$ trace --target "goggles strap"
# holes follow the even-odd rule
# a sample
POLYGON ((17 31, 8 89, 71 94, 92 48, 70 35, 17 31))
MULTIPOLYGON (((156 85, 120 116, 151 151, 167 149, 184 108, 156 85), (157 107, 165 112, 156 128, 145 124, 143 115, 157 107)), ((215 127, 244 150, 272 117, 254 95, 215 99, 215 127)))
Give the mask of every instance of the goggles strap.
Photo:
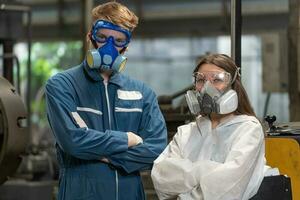
POLYGON ((239 71, 240 69, 238 66, 235 72, 234 76, 230 84, 231 85, 234 83, 238 75, 239 77, 240 75, 239 71))
POLYGON ((90 31, 89 36, 89 38, 93 45, 96 50, 98 47, 97 43, 96 42, 92 37, 92 31, 90 31))

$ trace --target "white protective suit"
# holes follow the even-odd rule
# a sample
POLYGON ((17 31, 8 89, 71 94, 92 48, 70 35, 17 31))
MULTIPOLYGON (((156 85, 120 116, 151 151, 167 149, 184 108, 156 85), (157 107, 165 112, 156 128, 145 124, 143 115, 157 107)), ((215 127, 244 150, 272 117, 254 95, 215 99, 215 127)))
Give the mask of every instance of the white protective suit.
POLYGON ((264 150, 264 135, 261 124, 255 117, 244 115, 231 115, 223 120, 215 129, 212 129, 210 120, 204 116, 197 119, 197 123, 193 122, 179 127, 177 132, 173 139, 164 151, 155 161, 151 174, 155 189, 160 199, 167 199, 177 197, 181 200, 247 200, 257 193, 259 187, 264 177, 264 169, 265 163, 264 150))

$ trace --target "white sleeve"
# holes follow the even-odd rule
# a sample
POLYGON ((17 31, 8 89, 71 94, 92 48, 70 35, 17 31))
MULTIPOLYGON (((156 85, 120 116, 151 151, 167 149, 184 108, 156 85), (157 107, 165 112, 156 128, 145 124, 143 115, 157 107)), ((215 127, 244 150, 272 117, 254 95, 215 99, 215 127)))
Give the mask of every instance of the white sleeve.
POLYGON ((197 176, 193 174, 194 170, 195 164, 189 160, 182 157, 182 151, 181 147, 182 139, 182 134, 190 135, 186 132, 182 133, 181 129, 178 129, 178 131, 162 154, 155 160, 152 170, 151 175, 155 189, 158 195, 159 199, 167 199, 178 196, 180 194, 190 191, 200 183, 197 179, 197 176))
POLYGON ((219 163, 212 161, 197 161, 199 176, 197 178, 200 182, 201 189, 205 200, 241 200, 252 176, 255 172, 254 170, 258 162, 259 157, 264 157, 264 151, 262 151, 264 139, 264 135, 260 123, 248 122, 243 124, 237 129, 234 131, 239 131, 239 137, 235 139, 224 163, 219 163))

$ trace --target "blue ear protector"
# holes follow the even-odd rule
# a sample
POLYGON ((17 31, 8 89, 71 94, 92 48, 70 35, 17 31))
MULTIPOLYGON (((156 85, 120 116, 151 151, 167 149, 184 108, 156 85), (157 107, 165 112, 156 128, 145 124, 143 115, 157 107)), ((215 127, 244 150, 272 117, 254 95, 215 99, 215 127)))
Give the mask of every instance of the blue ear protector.
POLYGON ((126 64, 127 58, 121 55, 118 51, 115 46, 124 48, 128 46, 131 37, 131 33, 127 30, 120 27, 109 22, 101 20, 98 20, 93 26, 91 33, 90 38, 93 44, 96 49, 89 50, 86 57, 87 63, 90 68, 105 70, 110 70, 114 72, 119 72, 123 70, 126 64), (99 29, 109 29, 121 32, 127 37, 123 40, 117 40, 112 36, 98 36, 99 29), (104 43, 104 45, 97 49, 97 43, 104 43))

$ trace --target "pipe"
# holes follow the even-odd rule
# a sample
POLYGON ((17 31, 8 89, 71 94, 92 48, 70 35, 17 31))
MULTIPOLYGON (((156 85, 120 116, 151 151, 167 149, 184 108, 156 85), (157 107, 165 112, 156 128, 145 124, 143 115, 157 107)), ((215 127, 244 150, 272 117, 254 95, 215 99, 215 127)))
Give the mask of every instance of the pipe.
POLYGON ((231 0, 231 56, 232 58, 235 62, 237 66, 241 68, 241 34, 242 24, 241 5, 241 0, 231 0))

